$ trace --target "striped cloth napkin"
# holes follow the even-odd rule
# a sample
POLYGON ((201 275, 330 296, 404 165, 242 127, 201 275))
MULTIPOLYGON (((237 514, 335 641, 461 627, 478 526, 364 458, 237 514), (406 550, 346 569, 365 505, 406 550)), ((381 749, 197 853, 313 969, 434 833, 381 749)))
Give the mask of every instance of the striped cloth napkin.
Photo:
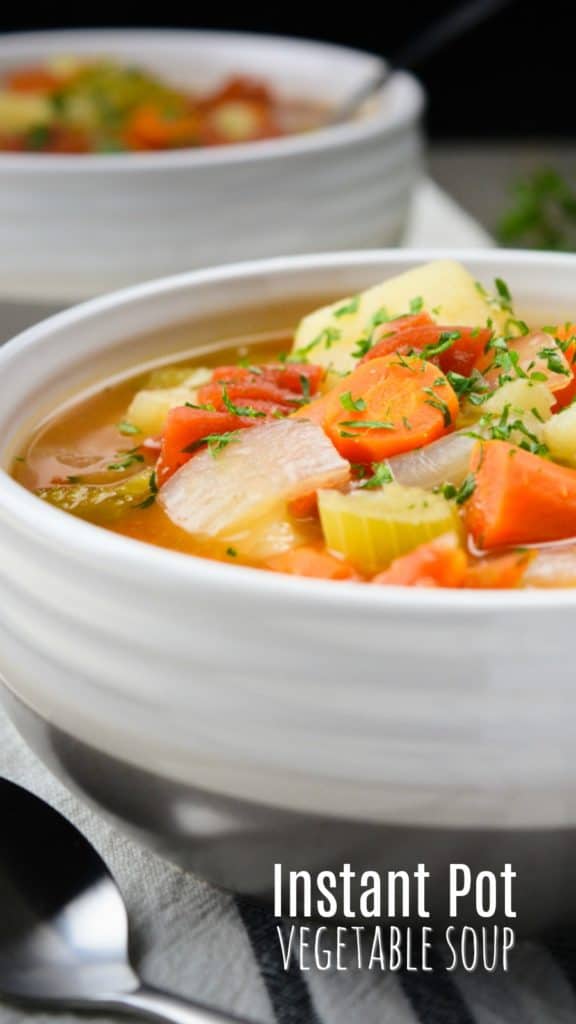
MULTIPOLYGON (((436 951, 437 971, 431 974, 370 972, 352 967, 349 971, 304 971, 295 966, 284 972, 273 913, 249 901, 218 891, 146 851, 124 837, 71 796, 31 754, 0 711, 0 772, 45 798, 79 826, 103 856, 113 872, 124 895, 131 918, 134 956, 142 976, 153 984, 234 1012, 262 1024, 472 1024, 573 1024, 576 1020, 576 931, 555 936, 553 940, 520 943, 513 952, 509 973, 445 973, 436 951)), ((29 1013, 0 1003, 0 1024, 88 1024, 87 1015, 29 1013)))

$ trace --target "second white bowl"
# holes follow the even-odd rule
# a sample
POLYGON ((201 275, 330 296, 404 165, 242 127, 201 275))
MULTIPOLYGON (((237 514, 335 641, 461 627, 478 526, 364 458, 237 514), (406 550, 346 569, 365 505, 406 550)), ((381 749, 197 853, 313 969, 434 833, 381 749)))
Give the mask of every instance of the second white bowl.
MULTIPOLYGON (((68 301, 167 273, 247 258, 301 252, 396 244, 402 235, 420 168, 419 120, 423 103, 422 90, 411 76, 397 73, 367 115, 353 122, 297 136, 245 145, 141 154, 60 156, 36 154, 0 154, 0 297, 68 301)), ((143 66, 185 87, 208 87, 234 73, 252 74, 268 81, 282 94, 335 105, 376 74, 382 63, 377 57, 342 47, 286 38, 210 32, 121 30, 117 31, 73 31, 15 35, 0 40, 0 75, 11 68, 38 62, 56 54, 107 55, 143 66)))

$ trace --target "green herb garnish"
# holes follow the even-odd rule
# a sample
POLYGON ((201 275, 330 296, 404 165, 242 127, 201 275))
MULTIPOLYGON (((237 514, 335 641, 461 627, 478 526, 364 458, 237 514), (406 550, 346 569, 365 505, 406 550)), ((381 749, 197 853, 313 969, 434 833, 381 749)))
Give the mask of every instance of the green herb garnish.
POLYGON ((373 463, 371 467, 373 475, 362 484, 360 489, 375 489, 387 484, 393 482, 393 475, 386 460, 378 463, 373 463))
POLYGON ((343 408, 351 412, 360 412, 366 410, 366 403, 364 399, 360 397, 356 399, 353 398, 351 393, 349 390, 348 392, 341 394, 339 400, 343 408))
POLYGON ((141 433, 141 430, 136 425, 131 423, 127 421, 122 421, 117 424, 117 428, 120 433, 126 436, 136 435, 141 433))
POLYGON ((443 496, 450 500, 454 500, 458 505, 462 505, 471 497, 475 490, 476 486, 476 479, 473 473, 469 473, 465 478, 461 485, 457 487, 449 483, 445 484, 441 489, 443 496))
POLYGON ((335 310, 333 315, 338 318, 345 316, 351 315, 357 312, 359 307, 360 297, 359 295, 353 297, 350 301, 335 310))

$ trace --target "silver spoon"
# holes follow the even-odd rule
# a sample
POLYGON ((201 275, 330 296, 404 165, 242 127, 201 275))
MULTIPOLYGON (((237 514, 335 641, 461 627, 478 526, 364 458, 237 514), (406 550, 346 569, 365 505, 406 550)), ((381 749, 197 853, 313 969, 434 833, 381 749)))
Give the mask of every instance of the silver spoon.
POLYGON ((328 116, 328 124, 339 124, 349 120, 355 116, 364 103, 384 87, 397 70, 415 70, 421 62, 443 49, 445 45, 462 36, 516 0, 471 0, 462 3, 435 21, 421 33, 416 36, 390 59, 378 74, 357 90, 328 116))
POLYGON ((128 952, 128 924, 125 906, 117 885, 99 855, 74 825, 41 799, 6 779, 0 779, 0 810, 4 826, 0 849, 0 996, 50 1009, 111 1010, 175 1024, 248 1024, 241 1019, 168 994, 143 984, 131 965, 128 952))

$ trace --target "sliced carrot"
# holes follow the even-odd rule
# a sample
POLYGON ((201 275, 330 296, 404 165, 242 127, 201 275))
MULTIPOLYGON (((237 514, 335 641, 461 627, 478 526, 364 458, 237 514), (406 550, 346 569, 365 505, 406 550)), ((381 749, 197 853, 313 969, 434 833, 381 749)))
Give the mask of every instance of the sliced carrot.
POLYGON ((134 110, 127 123, 124 134, 126 143, 133 149, 144 150, 162 149, 181 146, 195 143, 198 139, 198 118, 190 112, 185 111, 175 116, 162 110, 159 106, 149 103, 141 105, 134 110))
POLYGON ((458 412, 458 399, 444 374, 434 365, 416 357, 390 355, 361 364, 353 373, 343 379, 322 399, 303 408, 301 413, 321 424, 339 452, 353 462, 378 462, 387 457, 425 445, 450 430, 458 412))
POLYGON ((208 411, 183 406, 174 408, 169 411, 161 442, 160 456, 156 468, 156 478, 158 486, 162 486, 169 478, 174 473, 192 457, 196 449, 200 449, 205 438, 211 435, 220 435, 250 426, 259 420, 248 420, 228 412, 208 411))
POLYGON ((361 580, 362 578, 353 567, 343 560, 328 552, 325 548, 317 547, 311 545, 294 548, 271 558, 266 563, 269 568, 276 571, 300 576, 334 580, 361 580))
POLYGON ((457 326, 441 326, 436 324, 428 314, 423 313, 410 317, 401 318, 383 325, 379 329, 380 339, 362 360, 366 361, 395 352, 405 354, 411 352, 419 353, 428 348, 433 349, 445 341, 448 347, 429 358, 440 366, 444 373, 451 371, 468 377, 481 357, 492 336, 492 331, 488 328, 476 328, 457 326))
POLYGON ((318 509, 318 501, 317 492, 315 491, 294 499, 288 503, 288 511, 293 517, 302 519, 306 518, 310 518, 316 514, 318 509))
POLYGON ((472 453, 471 472, 475 478, 475 489, 465 506, 466 525, 479 549, 489 549, 506 545, 519 545, 557 540, 576 536, 576 470, 566 468, 502 441, 478 442, 472 453))
POLYGON ((566 384, 564 388, 558 389, 555 393, 556 402, 553 411, 557 411, 569 405, 576 397, 576 324, 566 323, 556 328, 553 336, 565 344, 564 350, 564 354, 568 364, 572 372, 572 377, 566 384))
POLYGON ((527 568, 533 556, 532 552, 511 552, 502 555, 482 558, 475 561, 468 567, 462 584, 464 588, 479 589, 512 589, 518 587, 521 583, 527 568))
POLYGON ((427 587, 442 587, 457 588, 463 585, 467 569, 467 560, 465 552, 461 548, 455 535, 448 534, 421 545, 409 553, 394 560, 388 568, 373 578, 372 582, 376 584, 427 587))

